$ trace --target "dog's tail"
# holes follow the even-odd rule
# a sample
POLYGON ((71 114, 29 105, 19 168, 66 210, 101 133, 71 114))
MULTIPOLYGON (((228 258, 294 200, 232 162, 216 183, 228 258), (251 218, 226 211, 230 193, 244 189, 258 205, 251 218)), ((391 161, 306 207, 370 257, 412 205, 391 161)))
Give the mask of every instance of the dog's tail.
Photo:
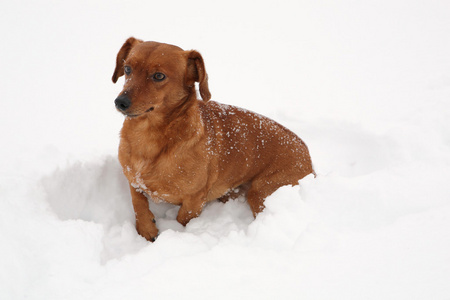
POLYGON ((311 164, 312 169, 312 173, 314 176, 315 179, 317 176, 317 172, 316 174, 314 166, 315 165, 311 164))

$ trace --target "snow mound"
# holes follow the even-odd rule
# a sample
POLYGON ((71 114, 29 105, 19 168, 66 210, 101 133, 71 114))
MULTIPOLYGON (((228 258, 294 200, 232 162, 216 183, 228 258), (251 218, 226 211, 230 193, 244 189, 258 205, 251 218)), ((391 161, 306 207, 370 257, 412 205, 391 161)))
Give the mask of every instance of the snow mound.
POLYGON ((32 294, 75 299, 82 295, 116 299, 150 293, 157 298, 168 299, 175 296, 205 299, 212 297, 220 299, 238 298, 256 293, 260 299, 271 299, 282 294, 282 299, 297 299, 291 291, 302 291, 307 299, 325 299, 332 291, 353 300, 355 293, 364 295, 370 282, 381 284, 387 289, 377 294, 383 296, 411 288, 411 294, 426 295, 425 290, 420 284, 427 276, 435 276, 435 294, 443 294, 448 273, 440 263, 450 258, 446 251, 450 246, 446 231, 449 226, 450 205, 443 200, 450 196, 448 192, 437 188, 450 174, 445 169, 427 168, 423 165, 385 168, 361 176, 319 175, 316 179, 311 175, 304 178, 299 186, 284 186, 266 199, 266 209, 254 219, 246 202, 242 197, 226 203, 214 202, 207 205, 202 214, 183 227, 175 220, 179 208, 166 203, 151 203, 161 233, 155 243, 149 243, 137 234, 134 228, 134 217, 127 184, 116 157, 108 156, 101 160, 74 164, 58 170, 42 179, 39 184, 42 198, 41 210, 55 217, 39 218, 35 225, 42 232, 34 238, 38 245, 47 246, 46 254, 32 262, 41 270, 46 263, 50 266, 45 280, 29 274, 41 284, 30 285, 32 294), (415 195, 394 193, 395 187, 415 183, 422 186, 414 190, 415 195), (433 183, 419 179, 412 172, 420 168, 425 177, 437 172, 442 175, 433 183), (79 291, 72 297, 59 285, 76 280, 79 291), (428 201, 413 200, 433 190, 440 193, 428 201), (219 297, 215 291, 223 289, 221 281, 236 288, 222 291, 219 297), (60 235, 68 235, 70 239, 64 238, 57 242, 60 235), (174 282, 181 291, 170 288, 174 282), (328 286, 325 292, 320 286, 328 286), (418 247, 416 240, 422 241, 418 247))
MULTIPOLYGON (((111 259, 116 259, 129 252, 133 247, 137 249, 143 245, 134 229, 135 220, 128 185, 117 159, 113 157, 106 157, 98 162, 76 163, 66 168, 57 170, 52 174, 43 178, 41 184, 45 194, 45 198, 54 214, 62 221, 75 220, 80 220, 100 225, 104 231, 104 235, 102 239, 103 247, 101 258, 102 264, 111 259), (135 240, 137 245, 131 246, 135 240)), ((169 237, 181 239, 197 239, 210 247, 242 235, 247 244, 249 240, 257 244, 265 245, 267 240, 271 240, 270 247, 282 248, 291 247, 306 225, 307 215, 302 207, 300 192, 300 187, 296 187, 283 187, 266 200, 267 207, 264 213, 257 217, 257 221, 253 223, 254 219, 244 197, 224 203, 218 201, 210 203, 205 207, 200 217, 193 219, 185 228, 175 220, 180 207, 165 203, 155 203, 150 201, 150 208, 154 212, 160 232, 158 243, 165 240, 169 237), (287 218, 279 218, 280 215, 291 217, 287 218)))

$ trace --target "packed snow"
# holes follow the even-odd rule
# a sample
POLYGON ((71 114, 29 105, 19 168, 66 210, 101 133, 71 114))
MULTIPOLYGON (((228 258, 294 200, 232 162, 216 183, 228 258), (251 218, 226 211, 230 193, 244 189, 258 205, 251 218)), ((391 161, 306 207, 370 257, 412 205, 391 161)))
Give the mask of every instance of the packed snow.
POLYGON ((228 1, 224 2, 204 1, 149 2, 145 1, 28 1, 3 3, 0 21, 2 37, 2 101, 0 165, 0 299, 409 299, 450 299, 450 4, 446 1, 340 1, 228 1), (136 233, 128 185, 117 159, 118 136, 124 118, 113 106, 124 79, 114 86, 111 81, 117 52, 128 36, 174 44, 203 53, 213 100, 266 115, 297 133, 308 145, 317 175, 304 177, 299 186, 283 186, 266 200, 266 209, 254 219, 245 199, 209 203, 201 215, 184 227, 175 220, 179 208, 165 203, 151 203, 161 235, 151 244, 136 233))

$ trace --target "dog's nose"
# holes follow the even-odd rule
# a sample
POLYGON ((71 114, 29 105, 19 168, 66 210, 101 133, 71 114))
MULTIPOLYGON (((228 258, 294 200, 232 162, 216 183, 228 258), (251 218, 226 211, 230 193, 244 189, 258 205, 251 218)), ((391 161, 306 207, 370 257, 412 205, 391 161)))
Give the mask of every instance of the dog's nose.
POLYGON ((127 95, 121 95, 115 99, 115 105, 117 109, 124 112, 125 111, 131 106, 131 101, 128 97, 127 95))

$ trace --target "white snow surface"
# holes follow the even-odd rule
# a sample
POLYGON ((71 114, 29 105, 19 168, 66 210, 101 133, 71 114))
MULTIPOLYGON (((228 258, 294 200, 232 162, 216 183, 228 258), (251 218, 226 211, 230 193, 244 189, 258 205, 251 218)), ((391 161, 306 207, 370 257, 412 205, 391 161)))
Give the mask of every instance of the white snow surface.
POLYGON ((450 1, 418 1, 394 0, 368 1, 164 1, 43 1, 4 1, 0 15, 2 67, 1 78, 2 102, 0 164, 0 299, 397 299, 450 299, 450 1), (308 176, 297 187, 282 187, 266 200, 266 210, 254 219, 244 199, 207 205, 203 213, 184 227, 175 221, 178 208, 164 203, 151 204, 161 233, 155 243, 149 243, 136 233, 128 186, 117 159, 118 135, 124 118, 115 110, 113 102, 124 80, 113 86, 111 79, 117 52, 125 39, 132 35, 143 39, 171 43, 186 49, 198 49, 204 57, 213 100, 242 107, 266 115, 293 130, 308 144, 318 177, 308 176))

